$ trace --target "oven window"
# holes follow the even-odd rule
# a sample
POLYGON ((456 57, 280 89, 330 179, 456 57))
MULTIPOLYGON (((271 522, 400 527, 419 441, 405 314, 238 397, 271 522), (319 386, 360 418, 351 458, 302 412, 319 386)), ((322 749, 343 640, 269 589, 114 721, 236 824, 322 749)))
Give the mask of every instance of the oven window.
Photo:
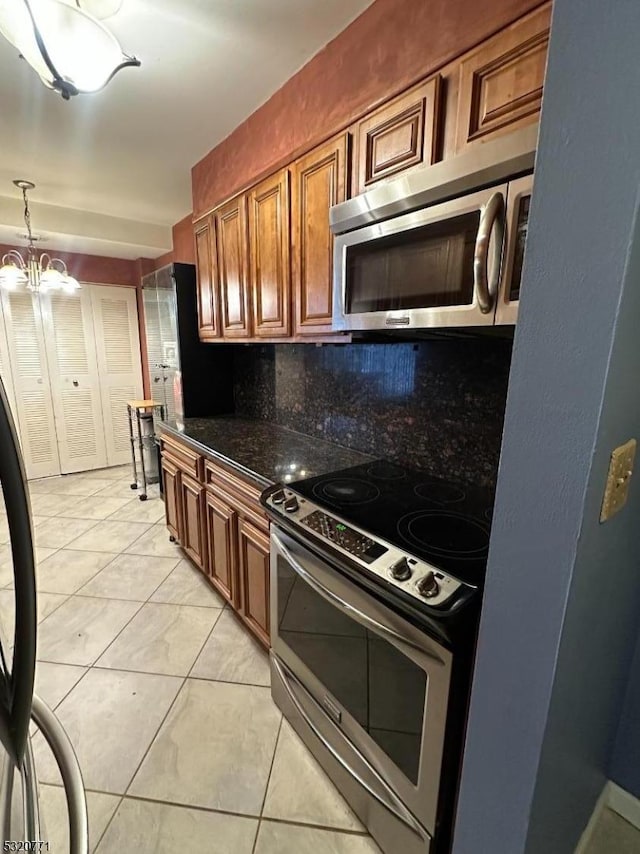
POLYGON ((517 301, 519 297, 525 248, 528 225, 530 203, 531 199, 531 195, 527 195, 520 198, 516 223, 516 240, 514 252, 514 257, 513 270, 510 283, 509 298, 510 301, 517 301))
POLYGON ((473 264, 475 247, 481 212, 475 212, 407 230, 347 247, 346 266, 346 310, 349 314, 468 305, 473 302, 474 287, 473 264))
POLYGON ((295 653, 323 684, 327 691, 368 733, 373 740, 404 773, 412 783, 417 784, 427 686, 427 674, 390 643, 364 628, 318 594, 279 557, 278 562, 278 628, 280 639, 295 653))

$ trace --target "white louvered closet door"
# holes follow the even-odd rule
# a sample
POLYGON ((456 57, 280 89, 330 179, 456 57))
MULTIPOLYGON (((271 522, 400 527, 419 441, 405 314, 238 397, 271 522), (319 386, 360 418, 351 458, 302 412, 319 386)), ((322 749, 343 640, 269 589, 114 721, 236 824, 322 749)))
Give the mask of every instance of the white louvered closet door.
POLYGON ((73 294, 57 293, 41 295, 40 299, 42 312, 61 467, 62 474, 106 467, 107 462, 100 390, 93 326, 91 288, 86 285, 73 294))
POLYGON ((3 291, 1 295, 14 390, 16 411, 26 471, 29 478, 36 478, 60 474, 60 464, 49 377, 40 309, 37 298, 28 292, 9 292, 3 291))
POLYGON ((125 287, 93 286, 91 290, 95 336, 101 391, 108 466, 128 463, 131 457, 126 406, 128 400, 141 398, 143 393, 137 308, 135 288, 125 287))

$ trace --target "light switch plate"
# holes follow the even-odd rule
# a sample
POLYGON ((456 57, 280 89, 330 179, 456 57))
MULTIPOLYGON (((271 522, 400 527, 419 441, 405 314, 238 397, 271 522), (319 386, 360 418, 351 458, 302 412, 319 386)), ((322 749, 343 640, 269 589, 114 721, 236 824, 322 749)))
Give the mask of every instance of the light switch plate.
POLYGON ((601 509, 600 522, 605 522, 617 513, 625 504, 627 500, 630 480, 633 470, 637 444, 634 438, 612 451, 603 501, 601 509))

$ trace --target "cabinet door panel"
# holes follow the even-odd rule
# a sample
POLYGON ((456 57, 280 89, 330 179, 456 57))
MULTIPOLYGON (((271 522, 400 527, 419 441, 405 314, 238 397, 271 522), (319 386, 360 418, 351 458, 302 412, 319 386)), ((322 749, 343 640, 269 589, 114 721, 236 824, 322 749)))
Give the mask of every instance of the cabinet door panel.
POLYGON ((204 487, 196 481, 182 473, 180 479, 180 488, 182 523, 182 535, 181 544, 187 554, 199 568, 204 569, 206 558, 206 548, 204 522, 204 487))
POLYGON ((296 334, 315 334, 331 331, 333 292, 333 253, 334 239, 329 226, 329 207, 345 200, 348 181, 347 174, 349 135, 345 134, 314 150, 296 162, 293 169, 292 214, 293 282, 296 311, 296 334))
POLYGON ((269 610, 270 581, 269 572, 269 538, 245 520, 241 520, 239 528, 241 595, 241 604, 240 611, 245 621, 263 643, 268 646, 270 629, 269 610))
POLYGON ((437 75, 365 117, 358 125, 357 138, 358 175, 357 192, 363 192, 381 180, 392 177, 412 167, 434 163, 437 155, 439 136, 438 130, 441 75, 437 75))
POLYGON ((246 199, 244 195, 234 199, 215 212, 215 217, 217 240, 217 268, 222 318, 222 334, 226 338, 248 337, 250 333, 250 306, 247 277, 247 264, 248 258, 246 212, 246 199))
POLYGON ((180 470, 163 454, 161 464, 164 490, 165 512, 166 524, 170 534, 180 543, 182 538, 180 534, 181 524, 180 499, 180 470))
POLYGON ((206 523, 208 542, 208 574, 216 588, 232 605, 237 606, 238 598, 237 534, 237 514, 229 505, 207 490, 205 499, 206 505, 206 523))
POLYGON ((460 66, 459 99, 456 141, 456 150, 461 151, 470 143, 485 140, 505 131, 513 130, 538 119, 542 98, 549 34, 551 7, 547 4, 502 31, 462 59, 460 66))
POLYGON ((253 297, 255 335, 259 337, 277 337, 290 335, 290 252, 289 173, 285 168, 253 189, 249 196, 249 227, 251 282, 253 297))
POLYGON ((203 340, 209 340, 219 338, 221 333, 220 329, 218 311, 218 298, 216 290, 215 251, 215 238, 213 221, 211 217, 197 224, 194 235, 196 256, 199 330, 199 337, 203 340))

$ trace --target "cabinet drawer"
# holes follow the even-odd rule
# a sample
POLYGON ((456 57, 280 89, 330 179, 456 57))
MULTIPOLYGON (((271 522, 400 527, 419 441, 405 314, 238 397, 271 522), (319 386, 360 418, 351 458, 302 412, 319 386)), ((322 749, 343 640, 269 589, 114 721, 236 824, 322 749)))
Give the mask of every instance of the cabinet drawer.
POLYGON ((169 455, 175 465, 198 480, 202 480, 203 462, 203 458, 196 452, 178 440, 176 440, 169 436, 163 434, 162 439, 162 445, 163 455, 169 455))
POLYGON ((206 459, 205 464, 205 482, 208 488, 221 499, 233 504, 239 514, 251 520, 253 524, 267 533, 269 529, 268 521, 259 502, 260 489, 230 472, 221 466, 206 459))

